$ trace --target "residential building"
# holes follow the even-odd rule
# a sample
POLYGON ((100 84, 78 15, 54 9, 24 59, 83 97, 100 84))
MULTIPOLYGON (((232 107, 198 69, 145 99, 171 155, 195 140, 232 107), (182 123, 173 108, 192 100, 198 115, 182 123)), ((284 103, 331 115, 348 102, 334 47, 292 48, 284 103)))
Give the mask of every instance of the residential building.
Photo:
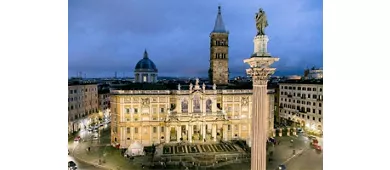
POLYGON ((98 112, 98 97, 97 84, 91 83, 85 83, 81 81, 70 81, 68 84, 68 134, 78 131, 81 129, 87 128, 86 127, 90 121, 88 117, 90 115, 98 112))
POLYGON ((280 91, 279 96, 280 96, 279 105, 280 112, 279 113, 281 118, 283 118, 285 122, 295 123, 299 126, 315 131, 322 134, 323 122, 323 82, 321 78, 316 80, 288 80, 279 83, 279 87, 280 91))

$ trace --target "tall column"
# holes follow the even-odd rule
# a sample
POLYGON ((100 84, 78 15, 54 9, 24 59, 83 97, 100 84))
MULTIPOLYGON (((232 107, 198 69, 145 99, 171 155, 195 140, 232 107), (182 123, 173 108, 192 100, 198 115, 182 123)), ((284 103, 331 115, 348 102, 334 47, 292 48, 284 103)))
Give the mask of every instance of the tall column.
POLYGON ((266 48, 267 43, 263 43, 268 41, 268 37, 265 35, 257 35, 254 40, 255 46, 255 51, 253 55, 249 59, 245 59, 244 62, 250 65, 250 68, 246 70, 247 74, 252 77, 253 87, 252 105, 251 142, 251 170, 266 170, 266 165, 267 161, 266 156, 266 145, 268 129, 269 105, 269 99, 267 95, 267 84, 269 76, 274 73, 275 69, 269 67, 272 63, 280 59, 272 57, 267 53, 266 48))
POLYGON ((206 138, 206 126, 204 123, 202 126, 202 139, 204 143, 204 139, 206 138))
POLYGON ((166 130, 165 133, 166 131, 165 139, 166 143, 169 143, 170 141, 170 126, 167 126, 165 130, 166 130))
POLYGON ((228 131, 227 125, 223 124, 223 140, 226 141, 227 141, 227 134, 228 136, 227 129, 228 131))
POLYGON ((161 133, 160 135, 161 126, 157 126, 156 129, 157 127, 157 143, 161 143, 161 133))
POLYGON ((190 143, 192 143, 192 139, 193 129, 193 125, 190 124, 188 130, 188 139, 190 143))
POLYGON ((181 126, 176 126, 177 132, 176 130, 177 136, 177 142, 180 142, 181 134, 181 126))
POLYGON ((216 124, 213 124, 212 127, 212 134, 213 140, 215 143, 217 138, 216 131, 217 129, 216 124))
POLYGON ((182 103, 181 99, 182 101, 181 97, 177 97, 176 102, 176 109, 177 113, 182 113, 182 109, 181 104, 182 103))

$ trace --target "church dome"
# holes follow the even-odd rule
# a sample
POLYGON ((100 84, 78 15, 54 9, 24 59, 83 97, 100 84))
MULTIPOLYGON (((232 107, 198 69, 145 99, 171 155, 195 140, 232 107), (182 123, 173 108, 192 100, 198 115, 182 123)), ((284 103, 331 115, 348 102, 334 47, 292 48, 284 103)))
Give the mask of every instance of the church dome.
POLYGON ((145 50, 143 59, 142 59, 136 64, 135 71, 141 71, 152 72, 156 72, 158 71, 155 64, 154 65, 153 61, 148 58, 148 54, 146 50, 145 50))

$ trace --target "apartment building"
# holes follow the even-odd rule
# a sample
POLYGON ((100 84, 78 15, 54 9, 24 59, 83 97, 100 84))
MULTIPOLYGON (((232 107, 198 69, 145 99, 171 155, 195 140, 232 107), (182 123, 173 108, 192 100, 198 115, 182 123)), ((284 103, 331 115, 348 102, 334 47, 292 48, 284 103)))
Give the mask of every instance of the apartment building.
POLYGON ((312 80, 288 80, 279 83, 279 116, 286 122, 290 124, 292 123, 296 123, 296 125, 303 127, 309 130, 315 131, 322 134, 323 122, 323 83, 322 79, 312 80))
POLYGON ((68 83, 68 134, 78 131, 82 129, 86 128, 91 121, 89 115, 94 113, 98 113, 98 95, 97 84, 89 83, 85 83, 78 81, 72 81, 68 83))

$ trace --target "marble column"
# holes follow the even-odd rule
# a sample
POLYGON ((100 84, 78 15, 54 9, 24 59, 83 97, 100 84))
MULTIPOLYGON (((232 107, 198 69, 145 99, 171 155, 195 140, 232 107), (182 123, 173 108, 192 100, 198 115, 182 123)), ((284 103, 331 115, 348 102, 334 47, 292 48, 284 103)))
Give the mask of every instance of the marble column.
POLYGON ((290 136, 290 128, 287 128, 287 136, 290 136))
POLYGON ((204 143, 204 139, 206 138, 206 126, 204 123, 202 126, 202 140, 204 143))
POLYGON ((192 143, 192 139, 193 129, 193 125, 189 125, 188 128, 188 139, 190 143, 192 143))
POLYGON ((267 162, 266 156, 267 154, 266 147, 268 128, 269 106, 269 99, 267 93, 267 84, 269 76, 275 72, 275 68, 268 67, 274 62, 280 59, 272 57, 267 53, 266 47, 269 38, 265 35, 257 35, 254 40, 255 48, 254 53, 249 59, 245 59, 244 62, 250 65, 250 68, 246 70, 247 74, 252 77, 253 86, 252 103, 252 120, 251 127, 252 125, 251 138, 251 170, 266 170, 266 166, 267 162))
POLYGON ((282 134, 283 129, 281 127, 279 130, 279 135, 281 138, 282 134))
POLYGON ((177 142, 180 142, 181 134, 181 126, 176 126, 177 131, 176 129, 177 137, 177 142))
POLYGON ((216 142, 217 137, 216 132, 217 128, 215 124, 213 124, 212 127, 212 133, 213 141, 216 142))
POLYGON ((166 130, 165 133, 166 133, 165 138, 166 143, 169 143, 170 141, 170 128, 168 125, 165 130, 166 130))
POLYGON ((226 141, 227 141, 227 134, 228 136, 227 129, 228 131, 227 125, 224 124, 223 127, 223 140, 226 141))

